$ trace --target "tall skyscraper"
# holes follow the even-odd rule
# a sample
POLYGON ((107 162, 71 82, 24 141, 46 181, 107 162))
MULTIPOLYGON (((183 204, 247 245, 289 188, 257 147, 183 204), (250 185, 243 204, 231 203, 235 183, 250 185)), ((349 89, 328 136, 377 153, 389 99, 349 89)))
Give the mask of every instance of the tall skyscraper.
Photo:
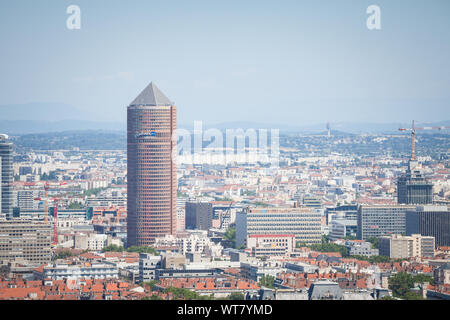
POLYGON ((7 134, 0 134, 0 148, 1 190, 1 213, 6 215, 7 219, 12 216, 13 204, 13 193, 12 186, 14 177, 13 176, 13 144, 9 140, 7 134))
POLYGON ((176 129, 176 106, 151 82, 127 108, 127 168, 128 190, 127 209, 128 213, 127 230, 127 246, 148 246, 154 243, 155 238, 176 233, 176 208, 177 188, 176 165, 176 140, 172 139, 176 129))

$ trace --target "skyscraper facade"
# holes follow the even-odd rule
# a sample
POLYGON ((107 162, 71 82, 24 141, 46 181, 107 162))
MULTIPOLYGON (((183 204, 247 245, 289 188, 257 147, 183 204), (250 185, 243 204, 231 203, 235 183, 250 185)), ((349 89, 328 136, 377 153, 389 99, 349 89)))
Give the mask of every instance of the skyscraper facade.
POLYGON ((357 238, 361 240, 366 240, 373 237, 379 238, 378 237, 388 234, 404 234, 406 231, 405 215, 407 210, 414 210, 416 206, 408 205, 367 205, 361 204, 358 205, 357 228, 357 238))
POLYGON ((407 172, 399 177, 397 184, 397 188, 398 204, 431 204, 433 201, 433 185, 424 177, 416 160, 410 160, 407 172))
POLYGON ((176 206, 177 188, 176 165, 176 140, 172 139, 176 130, 176 106, 151 82, 127 108, 127 177, 128 181, 127 216, 127 246, 145 246, 152 245, 157 237, 162 237, 168 234, 176 234, 176 206))
POLYGON ((9 141, 8 136, 4 134, 0 134, 0 150, 1 190, 1 213, 6 215, 7 219, 12 216, 13 206, 13 193, 12 186, 14 177, 13 176, 13 144, 9 141))
POLYGON ((423 206, 418 206, 413 210, 408 210, 406 213, 406 235, 419 234, 426 236, 431 236, 435 238, 435 246, 450 246, 450 208, 447 206, 425 205, 423 206))

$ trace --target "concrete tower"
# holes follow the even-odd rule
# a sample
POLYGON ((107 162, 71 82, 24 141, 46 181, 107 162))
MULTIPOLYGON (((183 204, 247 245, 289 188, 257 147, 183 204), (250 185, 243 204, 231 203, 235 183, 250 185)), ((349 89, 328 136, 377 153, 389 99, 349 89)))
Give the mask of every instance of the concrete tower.
POLYGON ((14 178, 13 175, 13 145, 6 134, 0 134, 0 165, 1 189, 0 193, 1 199, 1 213, 5 214, 7 218, 11 218, 13 209, 13 194, 12 187, 14 178))
POLYGON ((151 82, 127 108, 127 177, 128 181, 127 210, 128 217, 127 222, 127 246, 146 246, 154 244, 154 238, 176 233, 176 206, 177 188, 176 165, 176 140, 171 139, 176 131, 176 106, 151 82))

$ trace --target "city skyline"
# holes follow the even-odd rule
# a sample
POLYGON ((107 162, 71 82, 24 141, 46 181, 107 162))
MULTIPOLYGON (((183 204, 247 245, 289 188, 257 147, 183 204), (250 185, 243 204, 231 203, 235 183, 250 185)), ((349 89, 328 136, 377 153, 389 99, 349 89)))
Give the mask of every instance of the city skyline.
POLYGON ((267 0, 193 1, 133 0, 127 2, 102 0, 16 0, 0 4, 0 184, 0 300, 172 300, 163 306, 151 301, 146 308, 163 307, 166 317, 262 316, 270 318, 288 310, 276 300, 290 300, 294 309, 303 308, 302 300, 450 300, 450 25, 448 0, 357 0, 285 0, 279 3, 267 0))

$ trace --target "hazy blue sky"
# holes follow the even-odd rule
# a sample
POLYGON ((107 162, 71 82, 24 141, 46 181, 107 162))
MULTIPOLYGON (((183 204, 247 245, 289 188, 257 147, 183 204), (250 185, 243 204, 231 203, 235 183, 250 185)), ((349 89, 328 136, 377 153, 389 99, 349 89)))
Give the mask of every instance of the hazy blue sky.
POLYGON ((34 102, 58 102, 70 104, 85 112, 88 119, 126 121, 126 107, 151 80, 179 107, 179 123, 190 123, 195 119, 209 122, 240 121, 271 122, 302 125, 330 121, 408 122, 413 118, 419 121, 450 120, 450 0, 425 0, 421 1, 377 0, 284 1, 240 0, 175 1, 51 0, 2 0, 0 6, 0 104, 16 104, 34 102), (366 28, 366 7, 374 3, 381 7, 381 31, 371 31, 366 28), (66 9, 71 3, 81 7, 81 30, 68 30, 66 9))

